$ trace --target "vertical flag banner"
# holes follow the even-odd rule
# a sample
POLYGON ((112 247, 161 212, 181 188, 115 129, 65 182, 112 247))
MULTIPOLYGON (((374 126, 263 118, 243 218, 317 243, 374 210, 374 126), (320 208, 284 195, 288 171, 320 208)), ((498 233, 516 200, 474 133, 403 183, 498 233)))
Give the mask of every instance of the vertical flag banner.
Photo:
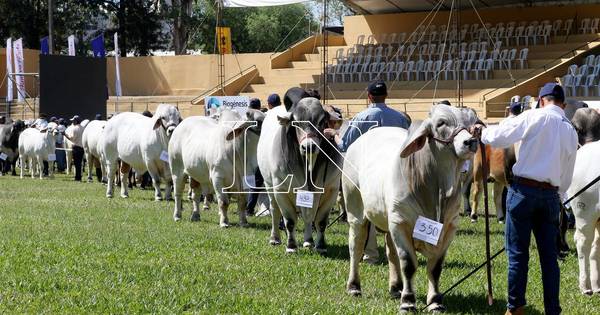
POLYGON ((92 40, 91 43, 94 57, 106 57, 106 55, 104 43, 103 34, 101 34, 92 40))
MULTIPOLYGON (((14 63, 15 67, 14 72, 20 74, 24 73, 24 57, 23 52, 22 37, 14 42, 13 46, 14 56, 14 63)), ((15 77, 16 81, 18 101, 24 103, 26 90, 25 89, 25 76, 19 75, 15 77)))
POLYGON ((116 96, 122 96, 121 83, 120 76, 119 55, 120 53, 118 45, 118 35, 116 32, 114 35, 115 59, 115 92, 116 96))
POLYGON ((7 81, 7 90, 6 101, 10 103, 13 99, 13 78, 9 75, 13 73, 12 61, 13 50, 12 47, 12 39, 8 38, 6 42, 6 72, 8 76, 7 81))
POLYGON ((231 31, 229 27, 216 27, 216 33, 218 49, 221 54, 231 54, 232 52, 231 31))
POLYGON ((70 35, 69 37, 68 35, 68 55, 70 56, 74 56, 76 55, 75 50, 75 37, 74 35, 70 35))
POLYGON ((41 54, 44 55, 49 55, 49 47, 48 36, 45 36, 47 37, 43 37, 40 41, 41 45, 41 54))

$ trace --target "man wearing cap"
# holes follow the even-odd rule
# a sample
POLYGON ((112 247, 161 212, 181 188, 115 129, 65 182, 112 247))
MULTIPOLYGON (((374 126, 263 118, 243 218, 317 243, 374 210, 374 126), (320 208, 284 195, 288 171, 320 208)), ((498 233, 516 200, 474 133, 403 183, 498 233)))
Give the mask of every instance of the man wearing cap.
MULTIPOLYGON (((360 112, 350 121, 347 129, 343 136, 339 135, 337 130, 330 128, 324 130, 325 135, 333 139, 341 152, 346 152, 350 145, 371 128, 383 126, 398 127, 408 129, 411 123, 410 118, 405 114, 388 107, 385 103, 387 95, 387 87, 383 80, 378 80, 369 84, 368 89, 368 97, 370 104, 368 108, 360 112)), ((364 255, 363 260, 369 263, 377 263, 379 255, 377 248, 375 228, 371 224, 364 255)))
POLYGON ((270 95, 269 94, 267 101, 267 105, 269 110, 281 105, 281 101, 279 95, 275 93, 274 93, 270 95))
POLYGON ((65 131, 65 137, 70 140, 73 144, 72 151, 73 158, 75 166, 75 181, 81 181, 82 168, 82 164, 84 153, 82 142, 82 136, 84 129, 80 124, 81 123, 81 119, 77 114, 71 119, 72 123, 65 131))
POLYGON ((507 314, 524 314, 525 296, 527 280, 531 231, 535 237, 540 260, 544 294, 544 306, 546 314, 559 314, 561 310, 559 300, 560 271, 558 266, 556 241, 559 235, 558 227, 561 195, 565 193, 571 182, 575 161, 577 145, 577 134, 564 113, 564 92, 561 86, 555 83, 548 83, 540 90, 538 108, 524 112, 518 116, 507 120, 501 125, 484 129, 482 125, 475 125, 471 131, 476 133, 481 130, 481 141, 496 147, 507 147, 521 140, 517 162, 513 167, 514 176, 508 192, 507 201, 505 244, 509 261, 508 276, 508 293, 507 314))
MULTIPOLYGON (((255 213, 255 209, 259 196, 258 192, 262 189, 253 188, 249 194, 246 206, 246 211, 248 216, 253 216, 255 213)), ((264 187, 264 180, 260 171, 258 167, 257 167, 254 174, 255 178, 254 187, 264 187)), ((251 98, 250 101, 249 108, 256 110, 261 110, 261 101, 257 98, 251 98)))

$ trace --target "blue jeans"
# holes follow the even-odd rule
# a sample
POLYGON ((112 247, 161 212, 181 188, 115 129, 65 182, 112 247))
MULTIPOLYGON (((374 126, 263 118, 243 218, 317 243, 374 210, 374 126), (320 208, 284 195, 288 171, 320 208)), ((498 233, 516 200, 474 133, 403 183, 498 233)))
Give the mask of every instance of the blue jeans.
POLYGON ((526 304, 525 296, 527 281, 531 232, 534 234, 540 259, 544 296, 544 302, 545 314, 560 314, 559 295, 560 273, 557 258, 557 239, 559 235, 559 224, 560 200, 557 191, 530 187, 515 183, 509 188, 507 197, 506 240, 506 248, 509 262, 508 279, 508 308, 513 310, 526 304))

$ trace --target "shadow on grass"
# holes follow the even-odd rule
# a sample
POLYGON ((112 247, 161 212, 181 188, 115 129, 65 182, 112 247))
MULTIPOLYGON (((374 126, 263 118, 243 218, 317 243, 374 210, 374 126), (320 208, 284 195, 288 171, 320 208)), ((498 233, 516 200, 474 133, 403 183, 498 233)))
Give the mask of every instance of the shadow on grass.
MULTIPOLYGON (((457 236, 463 236, 461 235, 467 236, 480 235, 484 235, 484 231, 481 231, 473 229, 459 229, 456 233, 457 236)), ((490 235, 504 235, 504 231, 502 230, 491 230, 490 233, 490 235)))
MULTIPOLYGON (((492 306, 489 306, 487 302, 487 297, 485 294, 477 295, 470 295, 450 294, 444 297, 444 303, 449 313, 462 313, 485 314, 503 314, 506 310, 506 304, 507 302, 505 298, 500 298, 496 297, 492 306)), ((526 307, 525 314, 543 314, 542 312, 526 307)))

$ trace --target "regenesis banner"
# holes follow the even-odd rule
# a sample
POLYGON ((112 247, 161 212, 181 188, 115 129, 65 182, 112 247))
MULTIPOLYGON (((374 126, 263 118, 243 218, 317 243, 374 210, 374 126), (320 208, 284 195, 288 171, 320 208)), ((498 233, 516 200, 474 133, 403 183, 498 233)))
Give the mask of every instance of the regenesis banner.
POLYGON ((210 96, 205 98, 205 115, 209 116, 217 114, 220 108, 228 108, 237 111, 244 117, 245 117, 249 103, 249 96, 210 96))

